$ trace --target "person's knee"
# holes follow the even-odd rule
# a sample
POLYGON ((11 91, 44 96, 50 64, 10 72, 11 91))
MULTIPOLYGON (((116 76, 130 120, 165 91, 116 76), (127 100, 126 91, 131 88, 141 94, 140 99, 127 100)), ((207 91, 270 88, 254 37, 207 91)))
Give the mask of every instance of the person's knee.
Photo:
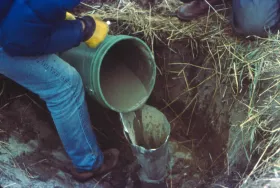
POLYGON ((83 89, 83 84, 82 79, 80 74, 75 68, 71 67, 70 70, 71 70, 68 75, 69 79, 69 85, 72 91, 73 90, 77 92, 81 92, 83 89))
POLYGON ((54 112, 55 111, 59 111, 60 116, 66 115, 78 109, 75 109, 79 107, 80 107, 84 101, 84 89, 82 79, 80 75, 75 68, 69 66, 66 70, 61 73, 60 81, 61 80, 60 84, 57 84, 56 91, 53 95, 53 96, 49 98, 47 102, 54 112))
POLYGON ((274 30, 280 19, 279 8, 280 3, 279 0, 265 0, 267 1, 259 0, 233 0, 233 28, 236 33, 244 35, 255 35, 262 36, 267 35, 267 33, 274 30))
POLYGON ((81 103, 78 101, 81 101, 81 97, 82 99, 84 95, 83 84, 82 79, 80 75, 76 69, 72 67, 70 67, 70 69, 66 75, 66 80, 67 78, 66 84, 68 97, 72 100, 74 100, 79 103, 81 103))

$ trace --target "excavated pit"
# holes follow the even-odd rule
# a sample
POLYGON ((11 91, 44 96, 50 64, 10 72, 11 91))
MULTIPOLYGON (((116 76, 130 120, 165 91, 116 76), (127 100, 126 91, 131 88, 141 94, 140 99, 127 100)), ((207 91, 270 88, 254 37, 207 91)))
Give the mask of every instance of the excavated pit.
MULTIPOLYGON (((211 78, 212 72, 207 69, 201 69, 200 65, 205 67, 205 56, 201 51, 194 54, 186 47, 186 42, 174 43, 168 48, 156 43, 154 48, 156 59, 159 69, 155 88, 147 104, 155 107, 163 112, 171 124, 171 135, 169 145, 169 149, 171 156, 168 166, 168 177, 166 181, 166 185, 178 188, 199 187, 213 187, 217 184, 232 187, 236 184, 231 174, 227 174, 227 146, 229 131, 229 115, 232 102, 216 83, 215 77, 211 78)), ((139 167, 127 141, 124 136, 119 114, 105 109, 87 96, 87 100, 94 130, 102 149, 115 147, 121 150, 120 161, 116 169, 104 177, 99 177, 85 184, 81 184, 71 179, 67 169, 71 164, 65 153, 50 116, 43 102, 35 95, 7 79, 0 80, 6 84, 5 91, 1 97, 0 116, 0 139, 1 143, 0 156, 0 185, 4 187, 10 185, 17 187, 23 186, 44 187, 50 186, 57 187, 117 187, 121 188, 128 187, 141 187, 136 173, 139 167)))

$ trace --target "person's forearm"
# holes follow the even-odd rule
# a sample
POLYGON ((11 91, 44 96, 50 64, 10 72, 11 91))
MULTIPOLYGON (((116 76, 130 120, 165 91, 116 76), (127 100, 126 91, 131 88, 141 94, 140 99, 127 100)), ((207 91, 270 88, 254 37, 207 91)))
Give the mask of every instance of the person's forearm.
POLYGON ((51 23, 51 22, 62 21, 64 18, 65 20, 65 13, 66 11, 70 11, 74 8, 79 4, 81 0, 30 0, 25 3, 31 8, 33 12, 34 12, 42 19, 51 23))
POLYGON ((78 20, 73 20, 75 21, 65 21, 58 23, 56 29, 49 38, 45 40, 46 45, 45 46, 44 53, 48 53, 46 54, 61 52, 65 51, 79 45, 83 40, 84 35, 83 30, 83 23, 78 20))
POLYGON ((83 40, 84 35, 83 33, 82 24, 79 20, 76 20, 72 21, 64 21, 57 23, 52 32, 51 35, 48 36, 39 40, 33 41, 31 45, 24 43, 17 42, 19 43, 12 42, 10 43, 5 43, 3 46, 4 50, 9 54, 15 56, 35 56, 49 54, 62 52, 70 49, 74 47, 79 45, 83 40))

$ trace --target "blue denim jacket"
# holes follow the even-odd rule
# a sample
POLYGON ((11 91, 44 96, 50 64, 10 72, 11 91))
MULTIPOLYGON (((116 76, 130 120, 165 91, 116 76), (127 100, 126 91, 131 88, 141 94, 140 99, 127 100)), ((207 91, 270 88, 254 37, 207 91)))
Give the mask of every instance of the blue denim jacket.
POLYGON ((80 0, 0 0, 0 10, 2 14, 2 20, 0 24, 0 45, 8 54, 16 56, 31 56, 56 53, 67 50, 75 46, 79 45, 83 37, 82 26, 79 21, 65 21, 65 13, 79 4, 80 0))
POLYGON ((0 24, 1 22, 1 21, 5 16, 8 12, 10 8, 13 3, 13 0, 0 0, 0 24))

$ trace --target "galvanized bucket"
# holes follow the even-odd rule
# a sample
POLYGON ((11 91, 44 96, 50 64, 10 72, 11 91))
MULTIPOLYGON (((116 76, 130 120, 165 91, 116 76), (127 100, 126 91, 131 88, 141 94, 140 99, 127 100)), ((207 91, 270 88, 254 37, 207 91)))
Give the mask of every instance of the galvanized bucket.
POLYGON ((126 138, 129 142, 131 146, 133 153, 137 158, 140 165, 142 167, 138 174, 141 181, 151 183, 161 183, 165 178, 167 174, 167 169, 169 156, 168 149, 168 142, 170 134, 170 125, 164 114, 155 108, 148 105, 144 105, 143 107, 134 112, 124 113, 120 113, 121 120, 123 124, 124 128, 124 134, 126 138))

